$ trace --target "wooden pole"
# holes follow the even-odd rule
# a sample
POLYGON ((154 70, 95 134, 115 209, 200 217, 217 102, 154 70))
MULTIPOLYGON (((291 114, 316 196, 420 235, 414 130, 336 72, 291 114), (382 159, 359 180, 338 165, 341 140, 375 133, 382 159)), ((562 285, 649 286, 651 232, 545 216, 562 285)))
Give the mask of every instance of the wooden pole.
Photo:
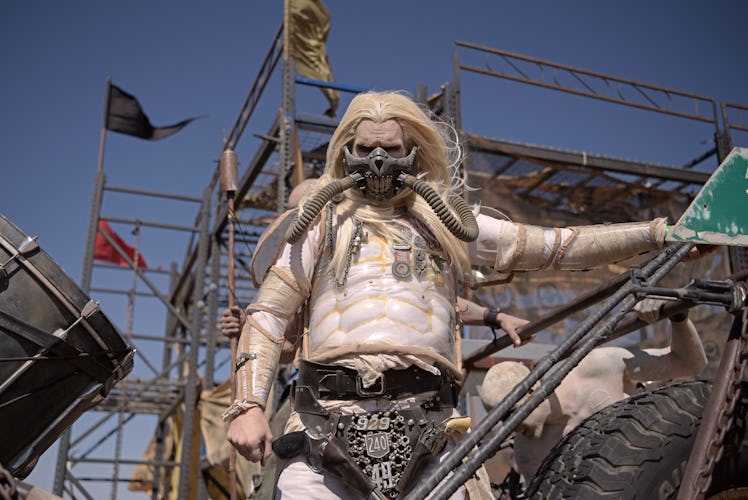
MULTIPOLYGON (((220 170, 221 188, 225 196, 227 205, 228 257, 228 305, 230 309, 236 305, 235 294, 235 264, 234 249, 235 245, 234 228, 235 219, 234 206, 234 198, 237 188, 237 157, 233 150, 226 148, 222 154, 220 164, 220 170)), ((238 338, 235 334, 230 338, 231 354, 230 383, 231 391, 231 401, 236 400, 236 377, 234 368, 236 358, 238 338)), ((229 460, 230 494, 231 500, 237 500, 236 449, 231 447, 229 460)))

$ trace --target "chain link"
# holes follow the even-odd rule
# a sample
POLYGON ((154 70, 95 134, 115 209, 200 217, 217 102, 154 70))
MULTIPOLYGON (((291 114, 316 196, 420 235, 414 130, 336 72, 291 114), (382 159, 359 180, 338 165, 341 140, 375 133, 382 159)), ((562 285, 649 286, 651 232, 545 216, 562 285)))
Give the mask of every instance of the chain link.
MULTIPOLYGON (((740 339, 739 356, 731 371, 726 398, 722 405, 723 411, 718 420, 717 427, 707 449, 705 460, 698 472, 695 484, 698 494, 703 498, 711 483, 711 477, 715 465, 720 459, 723 453, 724 439, 727 432, 731 427, 731 422, 734 415, 735 406, 739 396, 748 353, 748 309, 743 309, 742 328, 740 339)), ((738 452, 742 443, 737 443, 738 452)))
POLYGON ((16 482, 12 475, 5 469, 0 465, 0 497, 3 500, 16 500, 17 498, 16 482))
POLYGON ((345 266, 342 277, 335 279, 336 284, 339 288, 344 286, 347 280, 353 255, 358 253, 361 247, 362 231, 362 223, 359 219, 354 219, 354 228, 349 245, 347 253, 345 266))

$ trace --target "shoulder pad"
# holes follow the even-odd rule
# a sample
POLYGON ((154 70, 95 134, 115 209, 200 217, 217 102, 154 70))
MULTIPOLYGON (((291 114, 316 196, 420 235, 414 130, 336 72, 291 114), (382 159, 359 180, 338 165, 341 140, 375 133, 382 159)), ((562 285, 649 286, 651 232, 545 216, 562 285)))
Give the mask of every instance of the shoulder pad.
POLYGON ((273 223, 269 225, 260 237, 256 245, 250 264, 250 275, 254 283, 255 287, 259 287, 271 266, 274 264, 286 242, 285 235, 288 228, 295 218, 298 209, 291 209, 278 216, 273 223))
MULTIPOLYGON (((510 283, 515 275, 512 273, 500 273, 487 266, 474 266, 472 270, 472 282, 471 289, 478 289, 484 287, 510 283)), ((506 220, 512 222, 511 218, 503 212, 492 207, 481 205, 480 210, 480 214, 499 220, 506 220)))

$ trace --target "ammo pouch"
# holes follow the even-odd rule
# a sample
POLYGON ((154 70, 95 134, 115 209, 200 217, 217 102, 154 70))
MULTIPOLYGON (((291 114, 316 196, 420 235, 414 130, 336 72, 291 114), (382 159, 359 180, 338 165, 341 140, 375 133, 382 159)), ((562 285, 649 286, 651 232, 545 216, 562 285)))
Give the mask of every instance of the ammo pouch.
MULTIPOLYGON (((415 483, 418 473, 433 455, 441 451, 446 441, 445 425, 453 413, 452 400, 448 392, 432 385, 427 390, 437 391, 433 400, 400 408, 347 415, 328 411, 320 405, 316 395, 321 393, 316 381, 305 375, 303 366, 294 389, 294 410, 298 412, 306 430, 287 434, 274 441, 273 450, 282 459, 305 453, 309 467, 318 472, 323 470, 343 480, 368 498, 395 498, 405 495, 415 483)), ((335 395, 359 388, 355 382, 347 382, 339 375, 333 378, 335 395)), ((395 386, 387 387, 387 371, 381 386, 382 393, 395 386)), ((324 377, 325 370, 315 371, 315 375, 324 377)), ((411 387, 419 383, 411 374, 411 387)), ((338 367, 330 367, 333 373, 339 372, 338 367)), ((353 400, 362 398, 348 396, 353 400)), ((390 381, 399 380, 391 376, 390 381)), ((448 387, 452 393, 455 387, 448 387)))

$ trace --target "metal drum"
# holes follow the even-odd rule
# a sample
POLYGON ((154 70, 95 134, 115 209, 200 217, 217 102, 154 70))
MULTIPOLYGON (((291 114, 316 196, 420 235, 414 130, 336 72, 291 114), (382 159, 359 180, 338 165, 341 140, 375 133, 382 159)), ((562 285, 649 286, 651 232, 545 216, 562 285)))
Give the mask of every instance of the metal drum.
POLYGON ((0 434, 0 464, 17 477, 24 478, 29 474, 44 451, 84 412, 104 399, 114 384, 123 379, 132 369, 134 352, 102 311, 38 245, 0 213, 0 434))

